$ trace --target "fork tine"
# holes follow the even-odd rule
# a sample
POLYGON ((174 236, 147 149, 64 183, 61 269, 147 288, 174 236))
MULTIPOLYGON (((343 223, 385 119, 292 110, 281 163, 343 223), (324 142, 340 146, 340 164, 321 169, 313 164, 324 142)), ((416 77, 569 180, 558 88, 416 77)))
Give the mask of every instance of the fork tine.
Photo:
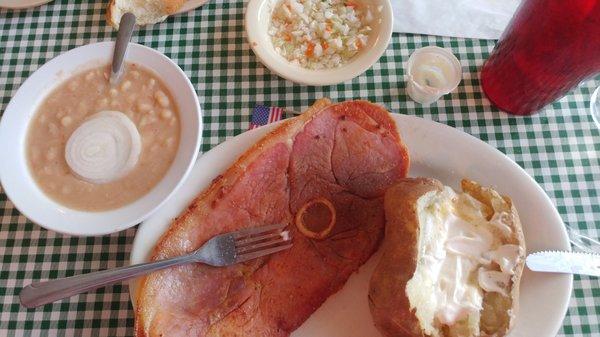
POLYGON ((294 245, 290 243, 290 244, 275 247, 258 251, 249 253, 243 254, 236 256, 236 263, 240 263, 243 262, 260 257, 278 252, 284 250, 288 249, 294 245))
POLYGON ((291 241, 291 237, 284 237, 278 234, 279 238, 262 242, 257 243, 240 247, 236 247, 236 252, 239 254, 246 253, 254 251, 268 247, 291 241))
POLYGON ((232 234, 235 239, 239 239, 247 236, 251 236, 260 234, 271 231, 282 229, 286 227, 288 225, 285 223, 281 224, 276 224, 264 226, 248 228, 237 231, 233 233, 232 234))
POLYGON ((283 232, 278 232, 274 233, 269 233, 261 236, 249 237, 248 237, 241 239, 236 240, 235 245, 236 243, 236 247, 240 247, 248 245, 254 243, 275 238, 281 238, 283 232))

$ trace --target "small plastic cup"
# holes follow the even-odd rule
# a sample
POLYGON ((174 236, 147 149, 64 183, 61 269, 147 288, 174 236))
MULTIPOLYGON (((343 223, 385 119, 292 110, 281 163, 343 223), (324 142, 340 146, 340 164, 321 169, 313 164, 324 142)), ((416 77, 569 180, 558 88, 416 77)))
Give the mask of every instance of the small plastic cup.
POLYGON ((429 46, 414 51, 410 56, 407 65, 407 72, 408 76, 407 87, 407 92, 411 99, 422 104, 430 104, 436 101, 442 96, 451 92, 457 87, 462 78, 462 68, 460 62, 453 53, 446 49, 434 46, 429 46))

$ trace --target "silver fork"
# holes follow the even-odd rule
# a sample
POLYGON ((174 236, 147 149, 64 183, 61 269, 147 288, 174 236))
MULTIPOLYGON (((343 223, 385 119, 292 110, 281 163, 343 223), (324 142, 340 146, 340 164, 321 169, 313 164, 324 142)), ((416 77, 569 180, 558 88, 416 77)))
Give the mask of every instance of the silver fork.
POLYGON ((276 224, 265 226, 245 229, 215 236, 206 242, 198 249, 190 254, 163 260, 84 274, 43 282, 30 284, 22 289, 19 296, 21 304, 27 308, 31 308, 46 304, 78 294, 90 291, 101 287, 174 266, 197 262, 218 267, 228 266, 278 252, 292 247, 290 232, 285 230, 286 224, 276 224))

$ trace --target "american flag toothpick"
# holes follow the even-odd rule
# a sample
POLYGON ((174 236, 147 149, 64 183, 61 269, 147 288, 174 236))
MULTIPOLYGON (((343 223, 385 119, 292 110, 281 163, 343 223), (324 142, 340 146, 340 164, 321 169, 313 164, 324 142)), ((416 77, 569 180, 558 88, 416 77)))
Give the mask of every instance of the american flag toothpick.
POLYGON ((253 110, 249 130, 275 122, 281 120, 283 116, 284 109, 277 107, 268 107, 261 105, 257 105, 253 110))

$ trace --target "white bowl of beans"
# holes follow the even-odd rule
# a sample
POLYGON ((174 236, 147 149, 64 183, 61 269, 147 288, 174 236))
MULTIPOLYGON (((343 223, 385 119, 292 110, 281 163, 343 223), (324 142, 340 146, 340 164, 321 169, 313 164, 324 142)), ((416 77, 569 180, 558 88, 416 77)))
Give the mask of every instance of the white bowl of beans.
MULTIPOLYGON (((75 48, 53 59, 41 67, 24 82, 11 100, 0 121, 0 178, 4 191, 19 211, 32 221, 47 229, 71 235, 100 235, 120 231, 138 224, 164 203, 184 181, 197 158, 202 132, 202 118, 197 95, 193 86, 183 71, 170 59, 156 50, 137 44, 130 44, 124 72, 118 85, 110 84, 109 77, 113 46, 113 42, 102 42, 75 48), (91 180, 78 174, 64 157, 74 151, 66 146, 72 135, 79 134, 82 150, 77 155, 80 164, 94 170, 94 158, 110 157, 117 147, 132 146, 121 134, 114 132, 112 122, 125 121, 137 138, 135 157, 128 158, 127 170, 118 174, 104 175, 106 179, 91 180), (108 123, 104 130, 94 130, 82 126, 108 123), (88 144, 88 134, 93 134, 96 143, 88 144)), ((103 176, 104 166, 93 173, 103 176)))
POLYGON ((332 85, 350 80, 360 75, 375 64, 387 48, 392 35, 393 15, 390 0, 249 0, 245 15, 245 27, 248 41, 259 61, 277 75, 297 83, 316 86, 332 85))

